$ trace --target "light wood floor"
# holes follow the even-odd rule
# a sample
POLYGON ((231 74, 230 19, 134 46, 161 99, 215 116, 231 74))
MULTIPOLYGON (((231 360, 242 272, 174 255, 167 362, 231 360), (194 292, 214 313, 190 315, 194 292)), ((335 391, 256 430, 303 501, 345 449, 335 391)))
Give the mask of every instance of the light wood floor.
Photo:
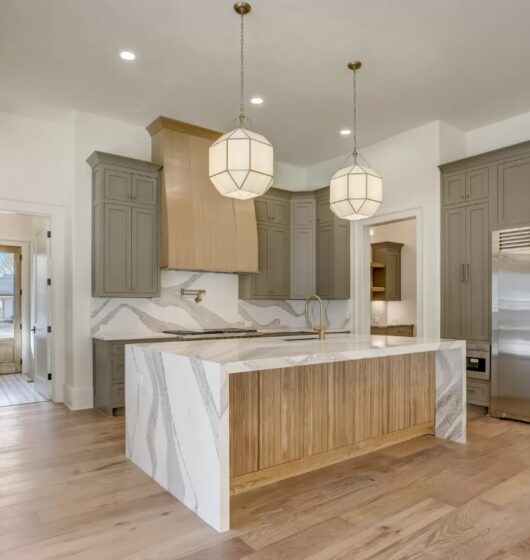
POLYGON ((232 501, 232 531, 219 536, 123 457, 123 418, 108 419, 93 411, 71 412, 59 405, 40 403, 0 408, 0 560, 82 559, 99 560, 173 560, 180 558, 199 560, 280 559, 292 560, 355 559, 479 559, 512 560, 530 558, 530 425, 478 417, 469 422, 469 445, 448 444, 428 436, 240 496, 232 501))

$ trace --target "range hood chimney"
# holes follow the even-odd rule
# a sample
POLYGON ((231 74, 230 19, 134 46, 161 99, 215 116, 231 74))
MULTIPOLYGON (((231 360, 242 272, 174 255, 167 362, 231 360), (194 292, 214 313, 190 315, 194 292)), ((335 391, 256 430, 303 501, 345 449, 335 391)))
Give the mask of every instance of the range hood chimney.
POLYGON ((159 117, 147 127, 152 139, 152 161, 162 165, 161 244, 161 268, 221 272, 258 272, 257 224, 253 200, 244 201, 221 196, 210 182, 208 175, 208 153, 210 144, 222 135, 221 133, 165 117, 159 117))

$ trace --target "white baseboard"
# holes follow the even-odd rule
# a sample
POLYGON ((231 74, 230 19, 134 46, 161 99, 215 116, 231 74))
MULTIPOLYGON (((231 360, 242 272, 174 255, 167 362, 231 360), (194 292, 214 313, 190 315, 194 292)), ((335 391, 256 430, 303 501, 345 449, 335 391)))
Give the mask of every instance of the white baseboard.
POLYGON ((93 386, 77 387, 66 384, 65 389, 64 402, 70 409, 75 410, 89 409, 93 408, 93 386))

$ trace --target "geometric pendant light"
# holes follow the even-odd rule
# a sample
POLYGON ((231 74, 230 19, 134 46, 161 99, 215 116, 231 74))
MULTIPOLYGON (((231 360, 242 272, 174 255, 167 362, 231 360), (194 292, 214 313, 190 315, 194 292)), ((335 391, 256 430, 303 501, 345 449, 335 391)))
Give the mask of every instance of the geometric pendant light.
POLYGON ((241 16, 240 67, 240 102, 239 127, 222 136, 212 144, 209 150, 209 178, 220 194, 225 196, 244 200, 253 198, 265 194, 272 185, 273 181, 273 148, 269 141, 263 136, 244 128, 245 119, 244 76, 244 16, 250 12, 251 6, 246 2, 237 2, 234 6, 234 10, 241 16))
POLYGON ((360 162, 359 158, 365 159, 357 153, 357 126, 356 103, 356 72, 363 65, 358 60, 348 63, 348 68, 353 71, 353 164, 339 170, 335 173, 330 182, 330 208, 340 218, 351 220, 359 220, 374 216, 382 202, 382 178, 364 162, 360 162))

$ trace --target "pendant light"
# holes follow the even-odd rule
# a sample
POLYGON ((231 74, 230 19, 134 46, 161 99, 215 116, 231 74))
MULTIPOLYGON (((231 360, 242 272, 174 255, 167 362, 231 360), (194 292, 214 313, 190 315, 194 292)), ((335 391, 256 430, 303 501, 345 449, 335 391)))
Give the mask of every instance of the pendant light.
POLYGON ((211 145, 209 152, 209 177, 215 187, 221 195, 239 199, 250 199, 265 194, 272 185, 273 181, 273 147, 265 137, 245 128, 244 67, 244 16, 250 12, 251 6, 246 2, 238 2, 234 5, 234 9, 241 19, 240 62, 240 103, 239 128, 232 131, 222 136, 211 145))
POLYGON ((341 218, 349 220, 359 220, 374 216, 382 202, 382 178, 371 168, 357 151, 357 142, 356 85, 357 72, 363 64, 358 61, 348 63, 348 68, 353 71, 353 165, 342 168, 335 173, 330 182, 330 206, 335 215, 341 218), (363 159, 362 163, 357 160, 363 159))

